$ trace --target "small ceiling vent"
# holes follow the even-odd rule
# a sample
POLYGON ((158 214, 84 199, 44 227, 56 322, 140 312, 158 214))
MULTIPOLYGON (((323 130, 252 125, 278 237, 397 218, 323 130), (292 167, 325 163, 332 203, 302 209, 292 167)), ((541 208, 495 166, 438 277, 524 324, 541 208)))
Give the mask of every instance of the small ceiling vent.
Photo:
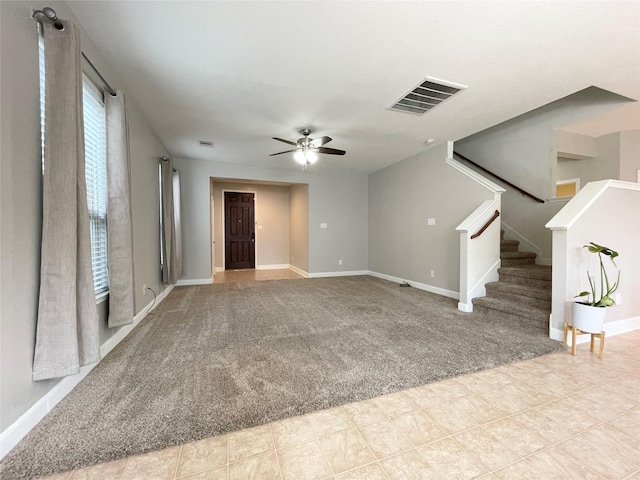
POLYGON ((213 142, 212 141, 204 140, 200 140, 199 143, 202 146, 207 146, 211 147, 213 146, 213 142))
POLYGON ((392 105, 389 109, 413 114, 422 115, 427 111, 451 97, 467 87, 463 85, 428 77, 422 82, 392 105))

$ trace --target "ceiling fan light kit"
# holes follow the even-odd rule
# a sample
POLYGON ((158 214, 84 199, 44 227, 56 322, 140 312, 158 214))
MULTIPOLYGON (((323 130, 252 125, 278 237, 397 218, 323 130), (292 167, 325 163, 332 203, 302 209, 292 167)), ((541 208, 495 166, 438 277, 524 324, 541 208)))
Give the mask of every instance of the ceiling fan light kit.
POLYGON ((346 151, 321 146, 332 140, 331 137, 325 136, 315 139, 308 138, 312 130, 305 128, 299 132, 304 136, 295 142, 276 137, 271 137, 275 140, 298 147, 294 149, 276 153, 269 155, 272 156, 288 153, 292 153, 295 161, 304 167, 315 163, 318 159, 318 153, 337 155, 344 155, 346 151))

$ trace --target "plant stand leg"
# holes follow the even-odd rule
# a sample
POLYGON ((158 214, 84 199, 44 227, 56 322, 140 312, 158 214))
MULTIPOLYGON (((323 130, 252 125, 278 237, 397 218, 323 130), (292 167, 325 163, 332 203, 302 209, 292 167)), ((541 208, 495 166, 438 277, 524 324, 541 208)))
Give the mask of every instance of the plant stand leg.
POLYGON ((590 337, 590 352, 593 352, 594 350, 594 334, 591 334, 590 337))
POLYGON ((571 351, 572 355, 576 355, 576 351, 577 343, 576 339, 577 335, 577 328, 574 326, 572 326, 572 342, 571 351))
POLYGON ((568 332, 569 328, 569 324, 566 322, 564 322, 564 331, 563 342, 565 346, 567 346, 568 332))
POLYGON ((603 331, 601 331, 600 336, 600 344, 598 357, 601 359, 602 359, 604 346, 605 340, 605 332, 603 331))

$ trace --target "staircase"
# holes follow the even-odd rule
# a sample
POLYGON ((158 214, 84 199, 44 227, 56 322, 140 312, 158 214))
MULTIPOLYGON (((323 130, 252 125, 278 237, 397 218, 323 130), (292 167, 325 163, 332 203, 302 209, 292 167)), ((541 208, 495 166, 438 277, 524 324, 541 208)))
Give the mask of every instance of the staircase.
POLYGON ((486 284, 486 296, 473 299, 474 311, 500 317, 529 330, 548 333, 551 304, 551 266, 535 265, 536 254, 532 252, 520 252, 518 240, 504 240, 504 230, 501 230, 501 266, 498 270, 499 274, 499 281, 486 284))

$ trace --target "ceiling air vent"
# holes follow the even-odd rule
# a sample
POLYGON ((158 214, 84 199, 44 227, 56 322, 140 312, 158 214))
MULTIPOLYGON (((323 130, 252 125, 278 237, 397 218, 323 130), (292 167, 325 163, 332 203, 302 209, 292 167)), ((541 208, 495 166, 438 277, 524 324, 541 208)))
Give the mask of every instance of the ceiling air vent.
POLYGON ((204 140, 200 140, 199 143, 202 146, 207 146, 211 147, 213 146, 213 142, 212 141, 204 140))
POLYGON ((428 77, 422 82, 392 105, 388 109, 414 114, 421 115, 428 111, 432 108, 446 100, 467 87, 463 85, 428 77))

